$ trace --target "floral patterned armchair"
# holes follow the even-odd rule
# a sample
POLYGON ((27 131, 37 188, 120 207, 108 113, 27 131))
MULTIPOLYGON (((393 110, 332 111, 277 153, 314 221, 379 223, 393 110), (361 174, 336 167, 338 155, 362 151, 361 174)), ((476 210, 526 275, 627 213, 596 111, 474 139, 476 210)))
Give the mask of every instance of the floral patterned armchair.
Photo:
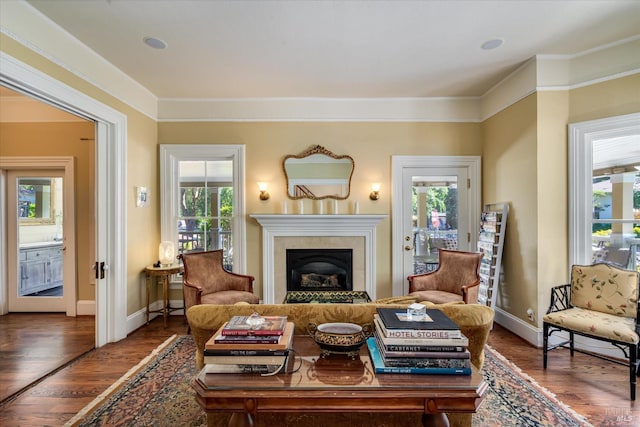
POLYGON ((630 399, 635 401, 636 391, 636 377, 640 375, 638 354, 640 350, 640 327, 639 322, 640 309, 638 298, 639 272, 627 270, 603 263, 588 266, 574 265, 571 271, 571 283, 552 288, 551 304, 543 320, 543 368, 547 368, 547 351, 560 347, 569 347, 571 356, 577 351, 583 352, 574 346, 574 338, 575 334, 607 342, 622 350, 627 362, 602 356, 603 359, 628 366, 630 371, 630 399), (569 339, 558 343, 550 344, 549 339, 552 334, 561 331, 569 332, 569 339))

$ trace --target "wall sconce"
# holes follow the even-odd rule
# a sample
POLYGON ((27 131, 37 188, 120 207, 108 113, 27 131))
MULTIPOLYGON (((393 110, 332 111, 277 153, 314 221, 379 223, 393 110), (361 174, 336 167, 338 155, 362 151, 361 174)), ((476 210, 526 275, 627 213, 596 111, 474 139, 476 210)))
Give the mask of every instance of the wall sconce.
POLYGON ((265 182, 258 182, 257 184, 259 188, 260 192, 259 199, 265 201, 263 200, 267 200, 271 197, 267 191, 268 184, 265 182))
POLYGON ((372 191, 369 196, 371 200, 378 200, 379 198, 379 192, 381 185, 380 183, 373 183, 371 187, 372 189, 372 191))
POLYGON ((175 256, 175 251, 173 242, 169 241, 164 241, 160 243, 159 248, 158 254, 159 258, 159 262, 161 266, 168 266, 173 264, 175 256))

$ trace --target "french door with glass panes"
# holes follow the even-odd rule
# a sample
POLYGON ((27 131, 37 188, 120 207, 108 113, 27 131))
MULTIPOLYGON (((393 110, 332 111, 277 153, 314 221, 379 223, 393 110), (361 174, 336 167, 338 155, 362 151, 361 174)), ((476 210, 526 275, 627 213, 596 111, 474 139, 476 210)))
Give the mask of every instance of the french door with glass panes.
POLYGON ((9 249, 8 254, 9 272, 8 307, 10 312, 63 312, 68 310, 65 298, 65 276, 66 240, 64 222, 64 201, 66 196, 64 190, 64 171, 12 170, 7 175, 8 190, 7 195, 9 209, 7 215, 9 249))
POLYGON ((480 159, 476 157, 400 156, 393 156, 393 246, 393 295, 402 295, 408 292, 407 276, 435 270, 438 265, 438 253, 441 248, 467 251, 474 250, 476 244, 479 219, 479 182, 480 159))

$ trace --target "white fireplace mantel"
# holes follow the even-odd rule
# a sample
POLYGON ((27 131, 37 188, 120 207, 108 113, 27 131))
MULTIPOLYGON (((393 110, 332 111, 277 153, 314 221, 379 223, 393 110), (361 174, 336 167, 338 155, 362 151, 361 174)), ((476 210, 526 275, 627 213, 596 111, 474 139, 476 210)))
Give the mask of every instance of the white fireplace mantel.
POLYGON ((363 237, 365 242, 365 289, 373 301, 376 297, 375 276, 376 238, 376 227, 378 223, 387 217, 387 215, 315 215, 293 214, 252 214, 251 216, 262 226, 263 262, 263 301, 266 305, 275 303, 275 265, 274 252, 275 238, 281 237, 363 237))

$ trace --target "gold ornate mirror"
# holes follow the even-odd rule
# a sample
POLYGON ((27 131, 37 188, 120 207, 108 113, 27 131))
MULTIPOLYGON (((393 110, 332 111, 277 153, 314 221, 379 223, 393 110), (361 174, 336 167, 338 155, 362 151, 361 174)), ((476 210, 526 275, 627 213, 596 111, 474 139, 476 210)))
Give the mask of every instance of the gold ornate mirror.
POLYGON ((350 191, 350 183, 354 168, 354 159, 347 155, 337 155, 319 145, 315 145, 300 155, 289 155, 284 158, 283 165, 287 186, 287 196, 292 199, 300 199, 304 198, 315 199, 323 199, 327 198, 340 200, 348 198, 350 191))

